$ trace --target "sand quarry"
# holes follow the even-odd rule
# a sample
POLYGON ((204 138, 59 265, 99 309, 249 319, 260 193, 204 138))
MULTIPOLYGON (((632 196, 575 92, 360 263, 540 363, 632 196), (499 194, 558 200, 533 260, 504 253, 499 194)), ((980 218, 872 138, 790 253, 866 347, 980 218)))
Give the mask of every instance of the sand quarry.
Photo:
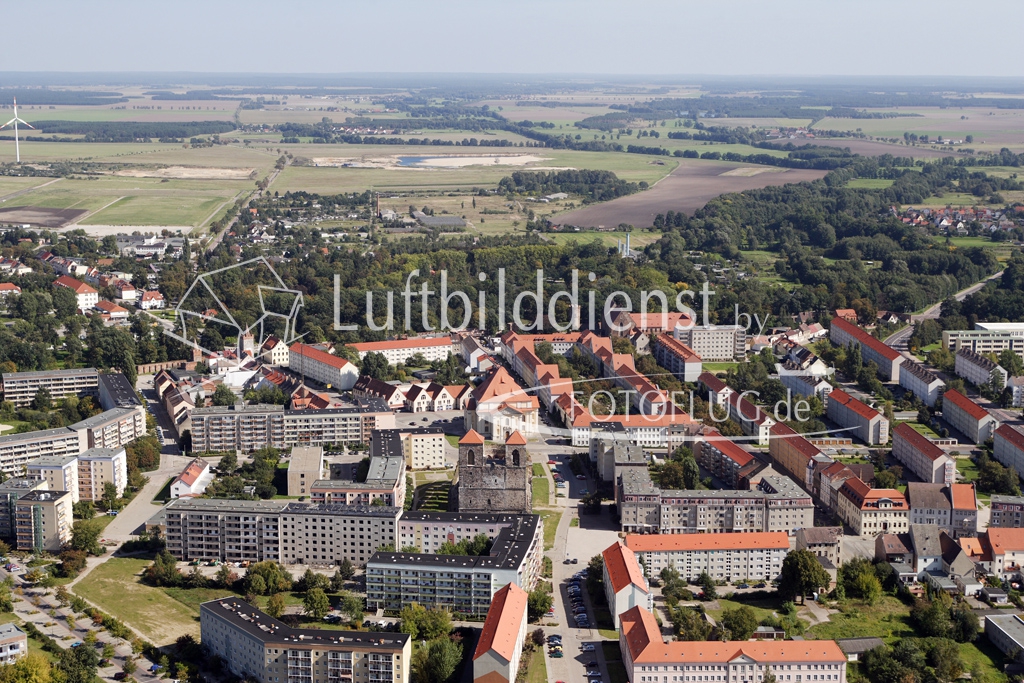
POLYGON ((158 168, 139 168, 123 169, 113 173, 117 176, 144 178, 191 179, 232 180, 248 180, 256 170, 255 168, 229 168, 169 166, 158 168))

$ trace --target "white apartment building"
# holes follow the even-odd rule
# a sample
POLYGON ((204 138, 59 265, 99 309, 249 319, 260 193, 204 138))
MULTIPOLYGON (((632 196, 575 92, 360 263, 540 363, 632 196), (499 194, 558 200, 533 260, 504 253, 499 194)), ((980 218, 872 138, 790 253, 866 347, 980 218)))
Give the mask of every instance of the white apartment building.
POLYGON ((848 430, 847 433, 858 438, 868 445, 883 445, 889 441, 889 421, 879 412, 841 389, 835 389, 830 393, 826 411, 826 416, 840 427, 848 430))
MULTIPOLYGON (((80 451, 79 433, 66 427, 4 436, 0 436, 0 470, 9 475, 20 474, 28 463, 38 458, 53 456, 57 457, 76 456, 80 451)), ((77 493, 77 488, 69 490, 77 493)))
POLYGON ((1024 472, 1024 435, 1016 428, 1008 424, 1004 424, 994 431, 994 440, 993 457, 1006 467, 1013 467, 1019 472, 1024 472))
POLYGON ((657 576, 666 567, 673 566, 684 580, 693 581, 705 571, 715 580, 731 581, 735 579, 771 581, 780 575, 783 561, 790 549, 788 533, 782 532, 749 532, 742 533, 626 535, 625 545, 643 560, 643 565, 648 576, 657 576))
POLYGON ((648 610, 652 608, 653 600, 646 578, 634 552, 617 540, 615 543, 603 551, 603 582, 606 600, 611 612, 615 629, 620 628, 619 615, 636 606, 640 606, 648 610))
POLYGON ((656 337, 653 347, 653 355, 659 364, 684 382, 696 382, 702 371, 702 358, 689 347, 669 334, 660 334, 656 337))
POLYGON ((415 337, 407 339, 349 344, 349 346, 357 351, 361 360, 367 353, 374 352, 382 354, 392 366, 403 363, 417 354, 422 354, 427 362, 447 359, 453 352, 452 340, 448 335, 439 337, 415 337))
POLYGON ((68 428, 79 432, 79 441, 83 448, 118 449, 146 434, 145 414, 142 410, 135 408, 119 408, 111 409, 72 425, 68 428))
POLYGON ((343 391, 352 389, 359 377, 359 370, 354 364, 341 357, 327 353, 306 344, 295 343, 288 350, 288 367, 294 372, 328 387, 343 391))
POLYGON ((674 338, 690 349, 694 353, 704 362, 717 361, 732 361, 745 357, 746 348, 746 331, 742 326, 698 325, 693 325, 688 327, 676 326, 673 333, 674 338))
POLYGON ((77 453, 71 455, 57 456, 59 455, 39 457, 25 464, 26 474, 28 478, 45 480, 49 491, 66 491, 71 495, 73 504, 80 501, 80 490, 78 476, 78 468, 77 453))
POLYGON ((892 455, 922 480, 926 482, 950 484, 955 481, 956 471, 955 461, 926 437, 915 430, 907 423, 900 423, 893 432, 893 440, 892 455))
POLYGON ((960 392, 955 390, 948 390, 944 393, 942 414, 944 419, 958 431, 968 437, 973 443, 980 444, 992 437, 999 424, 989 412, 960 392))
POLYGON ((975 323, 975 330, 945 330, 942 334, 942 342, 944 346, 954 353, 965 347, 980 355, 991 353, 998 355, 1003 350, 1010 349, 1024 358, 1024 323, 975 323))
POLYGON ((91 448, 80 454, 77 458, 78 499, 95 501, 102 500, 104 491, 104 485, 108 482, 113 484, 117 492, 117 497, 122 497, 127 484, 126 451, 120 448, 91 448))
POLYGON ((68 275, 62 275, 52 283, 54 287, 65 287, 70 289, 76 294, 78 309, 84 313, 92 310, 99 301, 98 291, 87 284, 68 275))
POLYGON ((982 386, 990 383, 994 374, 1000 378, 1002 385, 1006 386, 1009 379, 1007 371, 989 358, 973 351, 969 346, 963 346, 956 351, 955 360, 955 373, 969 383, 975 386, 982 386))
POLYGON ((906 359, 901 366, 899 381, 900 386, 911 392, 928 406, 933 407, 945 388, 945 383, 933 373, 920 364, 906 359))
POLYGON ((71 539, 73 522, 73 510, 72 493, 68 491, 35 489, 20 497, 15 505, 16 535, 16 542, 18 550, 38 552, 43 551, 55 554, 60 552, 71 539))
POLYGON ((832 342, 837 345, 847 347, 855 345, 859 346, 864 363, 875 362, 878 367, 879 375, 884 379, 890 381, 899 381, 901 365, 905 359, 900 353, 869 334, 858 326, 847 321, 837 316, 831 322, 829 337, 832 342))
POLYGON ((96 395, 98 391, 99 373, 95 368, 85 368, 81 369, 70 369, 9 373, 3 373, 3 386, 4 400, 12 402, 17 407, 23 407, 30 404, 40 389, 47 389, 53 401, 68 396, 96 395))

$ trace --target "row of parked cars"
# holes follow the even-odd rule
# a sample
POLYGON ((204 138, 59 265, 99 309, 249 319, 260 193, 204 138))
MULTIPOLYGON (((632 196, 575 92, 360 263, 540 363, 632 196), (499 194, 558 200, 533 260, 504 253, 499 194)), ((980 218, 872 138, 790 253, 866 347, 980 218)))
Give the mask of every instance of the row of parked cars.
POLYGON ((576 573, 569 580, 567 589, 571 604, 573 617, 578 627, 583 628, 590 628, 589 618, 582 594, 582 582, 585 577, 585 572, 581 571, 576 573))

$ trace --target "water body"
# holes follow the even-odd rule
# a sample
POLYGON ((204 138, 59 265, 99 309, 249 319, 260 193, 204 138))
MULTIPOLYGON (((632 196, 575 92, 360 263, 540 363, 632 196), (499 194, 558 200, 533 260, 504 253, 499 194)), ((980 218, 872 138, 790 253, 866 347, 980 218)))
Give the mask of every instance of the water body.
POLYGON ((445 157, 427 156, 400 156, 398 159, 398 165, 404 167, 415 166, 429 160, 442 159, 445 157))

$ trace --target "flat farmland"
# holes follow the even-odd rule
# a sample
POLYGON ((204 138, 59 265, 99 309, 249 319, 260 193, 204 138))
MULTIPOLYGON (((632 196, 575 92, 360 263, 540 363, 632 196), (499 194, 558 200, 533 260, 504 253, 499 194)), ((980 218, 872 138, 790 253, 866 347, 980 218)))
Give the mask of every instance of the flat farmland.
POLYGON ((433 148, 393 146, 325 145, 282 145, 295 155, 308 157, 314 153, 321 158, 331 157, 361 162, 405 156, 425 156, 472 155, 492 159, 496 156, 525 154, 540 157, 541 161, 521 166, 488 163, 457 168, 379 168, 334 166, 304 167, 289 166, 279 176, 273 187, 276 191, 301 190, 324 193, 351 192, 372 189, 384 191, 408 191, 435 190, 452 191, 494 187, 500 179, 516 171, 546 170, 561 168, 608 170, 629 181, 654 183, 667 175, 678 163, 678 159, 610 152, 586 152, 525 148, 488 150, 477 148, 471 152, 466 148, 433 148))
POLYGON ((55 179, 51 178, 0 176, 0 199, 10 194, 32 188, 36 187, 55 179))
POLYGON ((896 156, 927 159, 942 158, 949 156, 957 156, 951 148, 944 149, 920 146, 911 146, 874 141, 855 138, 818 138, 814 139, 786 140, 771 141, 781 146, 791 142, 796 146, 810 145, 843 148, 848 148, 852 153, 867 156, 879 156, 885 154, 896 156))
POLYGON ((924 107, 893 110, 865 110, 921 115, 881 119, 824 118, 813 126, 817 130, 860 130, 869 135, 884 137, 902 137, 904 132, 927 134, 934 139, 939 134, 946 138, 962 139, 969 134, 974 136, 974 143, 966 146, 978 149, 983 141, 987 145, 1006 146, 1024 146, 1024 111, 1019 110, 966 107, 945 109, 924 107))
POLYGON ((233 198, 239 191, 252 189, 252 182, 227 180, 162 180, 154 178, 133 178, 105 176, 90 180, 68 179, 17 197, 16 204, 61 209, 83 209, 94 213, 79 221, 84 225, 162 226, 199 226, 204 224, 217 207, 233 198))
POLYGON ((705 205, 710 199, 726 193, 818 179, 825 175, 824 171, 754 166, 699 160, 684 160, 672 173, 648 191, 593 205, 557 216, 554 221, 587 227, 614 226, 624 223, 639 227, 650 227, 657 214, 672 210, 691 213, 705 205))
MULTIPOLYGON (((21 157, 24 163, 70 160, 84 160, 102 162, 121 161, 123 157, 127 157, 171 149, 183 150, 181 145, 157 143, 90 143, 21 141, 21 157)), ((0 144, 0 163, 15 163, 15 146, 13 141, 2 140, 0 144)), ((5 131, 0 134, 7 135, 5 131)))
POLYGON ((116 121, 160 122, 206 121, 232 121, 238 102, 224 101, 155 101, 147 100, 146 109, 132 109, 133 104, 126 104, 127 108, 122 109, 111 106, 93 107, 56 106, 52 109, 45 107, 19 108, 19 115, 29 123, 42 120, 80 121, 85 122, 116 121))

